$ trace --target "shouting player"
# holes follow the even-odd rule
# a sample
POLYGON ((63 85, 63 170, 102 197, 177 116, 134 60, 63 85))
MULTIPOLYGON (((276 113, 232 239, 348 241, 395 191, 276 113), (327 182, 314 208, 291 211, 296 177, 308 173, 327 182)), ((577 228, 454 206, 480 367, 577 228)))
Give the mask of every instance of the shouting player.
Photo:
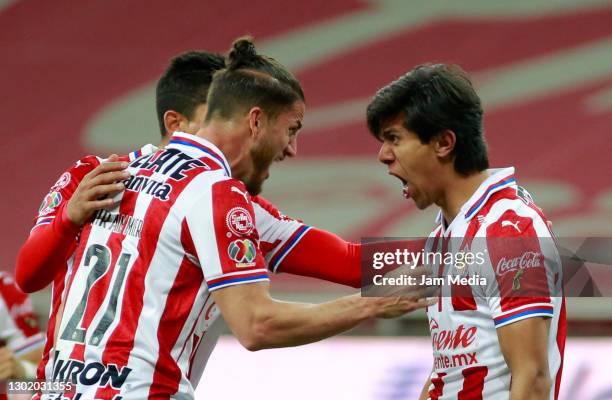
POLYGON ((74 379, 83 398, 108 398, 118 395, 140 398, 192 397, 193 390, 188 377, 201 326, 209 299, 214 300, 233 332, 246 347, 252 350, 309 343, 343 331, 370 317, 392 317, 412 310, 426 302, 407 299, 370 299, 352 296, 316 306, 277 302, 269 298, 265 265, 258 245, 259 237, 250 192, 258 193, 272 163, 290 154, 304 111, 304 98, 298 82, 277 62, 256 54, 250 41, 242 40, 236 43, 227 69, 217 74, 209 93, 209 109, 204 126, 195 136, 176 132, 166 148, 132 161, 129 168, 130 176, 124 181, 125 191, 115 196, 118 203, 112 210, 98 212, 93 221, 85 224, 76 252, 63 317, 58 332, 53 373, 54 379, 74 379))
POLYGON ((541 210, 518 189, 513 168, 487 170, 489 164, 483 132, 481 102, 466 74, 457 67, 438 64, 419 66, 377 92, 367 109, 369 130, 383 143, 378 157, 388 168, 388 173, 402 180, 405 197, 412 199, 420 210, 434 204, 440 207, 437 225, 431 234, 427 250, 457 256, 470 251, 483 255, 483 265, 463 270, 456 264, 437 265, 433 272, 441 277, 462 273, 464 277, 475 278, 480 271, 485 280, 462 285, 454 283, 441 286, 438 303, 427 308, 434 353, 434 368, 420 399, 484 399, 541 400, 558 398, 565 339, 565 309, 560 290, 561 280, 558 254, 541 210))

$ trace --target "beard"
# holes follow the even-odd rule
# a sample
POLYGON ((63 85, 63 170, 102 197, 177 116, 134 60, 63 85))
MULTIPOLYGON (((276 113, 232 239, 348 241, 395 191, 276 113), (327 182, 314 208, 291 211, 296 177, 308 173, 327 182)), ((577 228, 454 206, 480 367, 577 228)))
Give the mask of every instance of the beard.
POLYGON ((262 192, 263 183, 267 177, 265 175, 267 171, 276 157, 277 153, 272 143, 264 141, 257 146, 251 149, 250 153, 253 165, 252 172, 244 182, 248 192, 254 196, 262 192))

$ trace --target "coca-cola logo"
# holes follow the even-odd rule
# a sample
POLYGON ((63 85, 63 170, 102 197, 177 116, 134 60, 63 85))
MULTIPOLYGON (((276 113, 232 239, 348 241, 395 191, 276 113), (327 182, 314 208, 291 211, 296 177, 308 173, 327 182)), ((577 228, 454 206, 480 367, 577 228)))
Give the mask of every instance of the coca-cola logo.
POLYGON ((512 258, 502 257, 499 261, 496 268, 496 272, 498 276, 502 276, 510 272, 515 271, 519 269, 535 268, 541 266, 541 261, 542 255, 538 252, 533 252, 529 251, 522 254, 521 256, 512 258))
POLYGON ((438 351, 443 350, 456 349, 459 347, 466 348, 473 343, 477 330, 476 326, 467 328, 462 324, 457 327, 457 330, 441 330, 438 332, 432 332, 432 342, 434 349, 438 351))

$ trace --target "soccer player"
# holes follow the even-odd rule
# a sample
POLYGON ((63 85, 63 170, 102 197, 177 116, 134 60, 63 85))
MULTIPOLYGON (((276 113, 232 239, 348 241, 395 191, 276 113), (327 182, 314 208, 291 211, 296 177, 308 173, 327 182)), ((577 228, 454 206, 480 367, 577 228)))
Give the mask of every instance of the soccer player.
MULTIPOLYGON (((150 154, 156 150, 156 146, 148 145, 123 157, 112 156, 102 164, 100 158, 91 156, 81 159, 64 173, 53 186, 44 200, 30 236, 20 252, 17 273, 18 282, 29 291, 37 290, 54 281, 50 317, 44 356, 39 368, 38 379, 51 379, 53 363, 52 351, 61 314, 66 285, 74 260, 75 237, 80 233, 81 227, 99 209, 112 206, 112 195, 125 187, 115 182, 127 178, 122 170, 137 157, 150 154), (111 196, 100 201, 100 196, 111 196)), ((273 205, 260 196, 253 196, 252 201, 261 249, 270 271, 283 272, 322 279, 358 288, 361 283, 360 258, 360 244, 347 242, 333 234, 304 224, 284 215, 273 205), (319 255, 315 261, 310 256, 314 253, 319 255)), ((206 109, 206 100, 213 73, 223 67, 225 62, 222 56, 205 52, 187 52, 175 58, 158 82, 156 93, 157 114, 162 136, 160 147, 168 144, 174 131, 195 134, 203 122, 206 109)), ((210 303, 206 307, 206 325, 193 332, 199 339, 193 359, 190 377, 193 386, 197 385, 207 359, 215 344, 222 327, 220 319, 216 317, 214 302, 210 299, 210 303)), ((295 141, 292 152, 287 155, 295 154, 295 141)))
MULTIPOLYGON (((387 166, 389 174, 401 179, 405 196, 422 209, 434 204, 440 207, 436 226, 429 238, 427 250, 457 256, 470 251, 483 253, 483 265, 465 268, 464 277, 473 277, 481 271, 486 281, 467 285, 447 284, 441 286, 438 303, 427 308, 434 355, 434 366, 430 379, 425 386, 420 399, 485 399, 540 400, 558 398, 565 339, 565 308, 560 289, 561 281, 559 256, 541 210, 518 188, 513 168, 487 170, 489 164, 483 132, 481 102, 466 74, 457 67, 439 64, 419 66, 377 92, 367 109, 368 128, 382 143, 378 159, 387 166)), ((457 275, 460 266, 438 262, 434 269, 434 276, 457 275)))
POLYGON ((44 338, 38 327, 38 323, 32 309, 31 304, 26 294, 17 287, 12 277, 4 272, 0 272, 0 380, 11 379, 35 379, 36 365, 40 359, 42 353, 44 338))
POLYGON ((132 161, 128 170, 131 176, 124 181, 125 191, 113 197, 117 202, 112 209, 98 212, 83 228, 75 256, 63 317, 59 328, 53 377, 59 379, 73 378, 83 398, 109 398, 118 395, 134 398, 192 398, 193 392, 188 376, 192 358, 198 339, 194 332, 201 332, 210 311, 205 308, 212 298, 241 343, 251 350, 305 344, 339 333, 370 317, 391 317, 403 314, 425 304, 423 300, 401 298, 387 299, 350 296, 316 306, 278 302, 269 297, 265 264, 258 244, 259 238, 250 193, 257 193, 269 173, 270 164, 289 153, 304 114, 304 96, 296 79, 274 60, 258 55, 249 41, 239 40, 230 54, 228 68, 216 74, 209 95, 209 108, 203 128, 194 135, 175 133, 166 148, 132 161))

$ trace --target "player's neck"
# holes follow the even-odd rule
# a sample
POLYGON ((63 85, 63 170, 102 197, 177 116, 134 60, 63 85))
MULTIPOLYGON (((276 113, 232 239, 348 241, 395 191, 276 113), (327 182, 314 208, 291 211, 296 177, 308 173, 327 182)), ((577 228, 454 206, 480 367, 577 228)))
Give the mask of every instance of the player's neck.
POLYGON ((488 178, 489 174, 487 171, 483 171, 467 176, 460 175, 454 172, 453 173, 453 177, 447 181, 443 195, 438 204, 441 207, 445 221, 450 224, 459 213, 462 207, 470 198, 482 183, 488 178))
POLYGON ((245 164, 248 168, 251 162, 247 159, 249 155, 249 137, 248 132, 238 128, 232 121, 221 121, 213 120, 199 130, 195 135, 209 141, 217 147, 223 154, 229 163, 232 173, 232 177, 240 179, 245 172, 245 164))

